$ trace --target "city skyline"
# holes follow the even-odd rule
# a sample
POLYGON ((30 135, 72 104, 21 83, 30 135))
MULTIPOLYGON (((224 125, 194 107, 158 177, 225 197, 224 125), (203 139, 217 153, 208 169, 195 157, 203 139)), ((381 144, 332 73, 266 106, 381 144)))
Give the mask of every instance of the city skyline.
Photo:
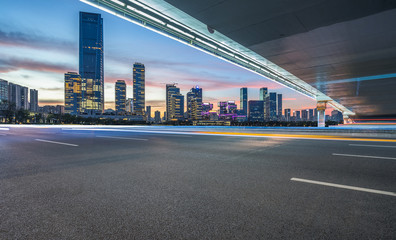
MULTIPOLYGON (((146 79, 146 105, 152 106, 153 110, 165 111, 165 101, 166 97, 163 91, 164 83, 177 82, 182 94, 186 94, 192 86, 199 85, 205 90, 204 101, 209 102, 215 102, 233 100, 240 106, 238 98, 240 87, 247 87, 249 99, 259 99, 259 94, 253 88, 267 87, 284 95, 283 102, 283 108, 299 109, 312 108, 317 104, 312 100, 304 96, 282 86, 250 72, 142 28, 126 22, 106 13, 101 13, 103 19, 104 37, 104 81, 105 109, 115 108, 114 95, 114 83, 120 79, 125 79, 127 87, 127 98, 132 98, 132 77, 130 71, 133 62, 141 62, 145 64, 147 70, 146 79), (124 36, 119 39, 117 35, 124 36)), ((46 28, 38 23, 36 28, 29 27, 24 21, 17 20, 15 16, 5 13, 0 19, 1 32, 0 37, 0 51, 6 56, 0 64, 0 78, 23 85, 28 85, 39 90, 39 105, 55 105, 64 104, 63 88, 64 72, 78 72, 78 16, 80 11, 97 13, 96 9, 76 1, 72 3, 62 0, 58 3, 63 12, 56 9, 48 15, 33 16, 27 13, 25 21, 41 19, 45 19, 46 28), (58 24, 64 27, 64 31, 60 31, 53 26, 58 24), (50 62, 43 60, 49 56, 54 60, 50 62), (54 17, 58 14, 63 17, 54 17)), ((30 6, 34 8, 52 6, 51 2, 42 0, 30 6)), ((15 3, 7 3, 7 7, 11 9, 17 7, 18 3, 25 3, 29 6, 29 2, 20 0, 15 3)))

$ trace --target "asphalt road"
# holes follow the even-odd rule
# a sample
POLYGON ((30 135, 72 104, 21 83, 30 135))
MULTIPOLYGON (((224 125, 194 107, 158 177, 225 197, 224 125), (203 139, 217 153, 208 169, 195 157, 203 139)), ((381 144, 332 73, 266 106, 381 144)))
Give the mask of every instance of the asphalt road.
POLYGON ((270 130, 271 137, 265 129, 227 128, 135 127, 9 127, 0 126, 0 239, 396 239, 396 143, 391 135, 371 136, 367 141, 367 134, 350 134, 340 133, 334 134, 342 137, 316 139, 306 135, 332 135, 306 131, 270 130), (239 136, 235 133, 246 133, 239 136))

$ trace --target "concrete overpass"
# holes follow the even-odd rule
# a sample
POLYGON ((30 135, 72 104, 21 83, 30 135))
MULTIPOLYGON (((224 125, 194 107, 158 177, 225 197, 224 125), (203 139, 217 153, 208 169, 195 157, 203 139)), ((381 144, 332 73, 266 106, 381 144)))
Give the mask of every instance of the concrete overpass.
POLYGON ((378 0, 374 1, 366 0, 355 1, 351 0, 306 0, 302 1, 284 0, 274 0, 268 1, 252 0, 243 2, 236 0, 208 0, 194 1, 172 0, 79 0, 122 18, 232 63, 293 89, 320 102, 324 102, 348 116, 355 115, 396 115, 396 109, 393 104, 396 99, 394 92, 396 88, 396 1, 378 0))

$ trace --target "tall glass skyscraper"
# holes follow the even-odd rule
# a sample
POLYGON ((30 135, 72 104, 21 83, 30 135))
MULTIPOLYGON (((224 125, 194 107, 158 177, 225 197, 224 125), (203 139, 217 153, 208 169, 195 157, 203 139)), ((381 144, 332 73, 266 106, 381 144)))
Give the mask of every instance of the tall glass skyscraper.
POLYGON ((282 120, 282 94, 277 94, 277 114, 278 120, 282 120))
POLYGON ((134 112, 138 115, 144 115, 145 105, 145 68, 144 64, 140 63, 135 63, 133 66, 133 106, 134 112))
POLYGON ((1 79, 0 80, 0 109, 6 109, 8 105, 8 90, 9 86, 8 85, 8 81, 1 79))
POLYGON ((10 104, 14 105, 16 110, 18 110, 22 108, 21 99, 21 86, 10 82, 9 84, 9 88, 8 92, 9 96, 8 98, 9 104, 10 104))
POLYGON ((248 95, 247 88, 245 87, 240 89, 240 106, 242 111, 242 115, 247 115, 248 109, 248 95))
POLYGON ((117 114, 126 112, 126 84, 124 80, 117 80, 115 84, 115 106, 117 114))
POLYGON ((254 122, 263 122, 264 120, 264 101, 262 100, 250 100, 249 103, 249 121, 254 122))
POLYGON ((84 112, 93 113, 102 113, 104 109, 104 89, 103 44, 103 20, 100 14, 80 12, 80 27, 79 50, 79 70, 82 80, 82 107, 84 112))
POLYGON ((65 113, 76 115, 80 113, 81 109, 82 91, 82 80, 80 75, 74 72, 67 72, 69 73, 65 73, 65 113))
POLYGON ((202 108, 202 88, 199 88, 199 86, 194 86, 196 87, 191 88, 190 92, 187 93, 187 110, 188 118, 191 120, 197 120, 201 118, 202 108))
POLYGON ((35 89, 30 89, 30 111, 33 112, 38 112, 38 91, 35 89))
POLYGON ((269 92, 269 120, 273 121, 277 120, 277 94, 275 92, 271 92, 270 94, 269 92))

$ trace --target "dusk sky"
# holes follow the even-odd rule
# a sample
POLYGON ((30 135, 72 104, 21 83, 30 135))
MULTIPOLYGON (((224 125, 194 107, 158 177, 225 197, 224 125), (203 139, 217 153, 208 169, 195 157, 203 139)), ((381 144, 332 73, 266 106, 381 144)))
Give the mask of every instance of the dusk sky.
POLYGON ((249 100, 258 99, 259 87, 268 87, 270 92, 283 93, 283 108, 290 108, 296 110, 315 107, 315 101, 260 76, 161 35, 126 21, 76 0, 3 0, 0 12, 0 78, 15 83, 39 90, 39 105, 64 105, 64 73, 71 71, 78 72, 79 11, 100 13, 104 21, 104 52, 105 96, 106 108, 114 108, 114 82, 119 79, 125 79, 128 85, 127 97, 132 97, 132 66, 134 62, 140 62, 146 65, 146 105, 151 105, 153 111, 160 110, 162 115, 165 108, 165 84, 177 82, 184 96, 192 86, 198 85, 203 88, 203 101, 212 103, 217 107, 217 101, 235 100, 239 106, 239 88, 248 87, 249 100))

